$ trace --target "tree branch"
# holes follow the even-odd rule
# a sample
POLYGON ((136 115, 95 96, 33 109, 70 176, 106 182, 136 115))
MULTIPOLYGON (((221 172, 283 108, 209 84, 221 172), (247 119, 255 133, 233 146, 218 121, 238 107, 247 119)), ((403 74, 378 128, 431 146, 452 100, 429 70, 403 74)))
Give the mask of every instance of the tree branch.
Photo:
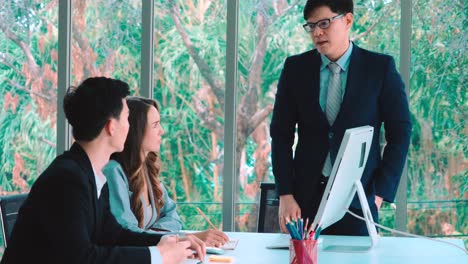
POLYGON ((275 20, 282 16, 291 9, 295 7, 299 4, 299 2, 301 1, 297 0, 294 2, 286 8, 283 9, 273 15, 271 20, 270 20, 273 24, 275 20))
MULTIPOLYGON (((273 22, 286 12, 298 2, 277 12, 275 16, 268 18, 265 10, 264 9, 267 4, 263 2, 257 6, 257 31, 256 35, 257 43, 252 56, 252 62, 247 81, 247 91, 242 97, 238 112, 239 119, 240 133, 244 133, 246 134, 241 136, 245 139, 250 135, 261 122, 253 121, 252 116, 262 113, 263 115, 263 109, 258 113, 258 103, 261 92, 262 79, 261 76, 265 59, 265 52, 267 49, 267 43, 266 41, 268 28, 273 24, 273 22)), ((266 118, 271 111, 270 109, 262 119, 266 118)))
POLYGON ((29 66, 31 71, 33 71, 34 74, 38 74, 39 70, 39 68, 30 49, 28 45, 24 42, 14 33, 8 28, 7 28, 5 24, 0 24, 0 30, 3 31, 6 36, 21 48, 26 58, 28 66, 29 66))
POLYGON ((370 33, 385 17, 387 17, 392 10, 393 5, 389 5, 385 13, 377 20, 369 27, 366 31, 359 34, 358 35, 351 38, 351 41, 354 41, 364 37, 370 33))
POLYGON ((189 129, 189 128, 186 124, 184 127, 186 135, 188 136, 188 140, 192 147, 193 147, 195 154, 196 152, 198 156, 205 160, 210 160, 210 159, 206 154, 205 156, 204 150, 203 150, 200 148, 198 146, 193 140, 193 138, 192 134, 193 130, 189 129))
POLYGON ((185 192, 186 197, 186 201, 189 202, 191 201, 189 183, 192 180, 188 179, 190 177, 189 176, 186 170, 184 161, 183 150, 180 138, 181 137, 177 138, 178 154, 178 158, 181 170, 181 175, 183 184, 183 188, 185 192))
POLYGON ((208 109, 201 101, 197 96, 192 96, 193 100, 197 114, 201 120, 202 121, 202 125, 204 126, 215 133, 219 138, 223 138, 224 134, 224 127, 216 120, 216 116, 212 115, 208 109))
POLYGON ((13 86, 18 90, 19 90, 34 94, 34 95, 42 98, 47 101, 51 103, 56 102, 51 100, 55 99, 55 97, 44 95, 46 94, 39 93, 32 91, 29 90, 22 86, 18 84, 13 82, 12 80, 8 79, 7 78, 7 82, 11 85, 13 86))
POLYGON ((11 68, 15 71, 17 75, 21 76, 24 74, 8 60, 6 55, 5 53, 1 53, 0 56, 0 63, 11 68))
POLYGON ((40 140, 53 148, 56 148, 56 144, 55 143, 48 140, 42 137, 40 137, 40 140))
POLYGON ((182 26, 179 18, 179 14, 175 3, 171 1, 170 8, 170 15, 173 20, 177 30, 181 36, 184 44, 186 47, 190 55, 200 70, 201 74, 210 86, 218 101, 221 107, 224 108, 224 90, 221 81, 215 79, 214 74, 207 64, 202 58, 197 50, 196 50, 187 33, 182 26))
MULTIPOLYGON (((88 59, 82 60, 83 64, 83 70, 84 76, 92 76, 95 71, 92 61, 94 62, 94 60, 90 59, 93 55, 88 52, 92 50, 88 42, 83 38, 79 32, 75 33, 77 34, 73 34, 73 38, 78 44, 78 46, 83 54, 83 57, 88 57, 88 59)), ((74 28, 77 28, 75 24, 74 22, 74 28)))
POLYGON ((249 125, 248 126, 249 129, 248 134, 252 133, 269 115, 272 111, 273 109, 273 105, 269 104, 267 106, 256 113, 252 116, 248 122, 249 125))

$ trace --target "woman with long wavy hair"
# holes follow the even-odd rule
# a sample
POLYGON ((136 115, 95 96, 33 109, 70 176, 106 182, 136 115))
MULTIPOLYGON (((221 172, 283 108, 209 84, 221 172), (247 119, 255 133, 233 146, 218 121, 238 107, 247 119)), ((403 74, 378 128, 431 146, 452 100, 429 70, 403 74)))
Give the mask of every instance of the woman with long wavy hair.
MULTIPOLYGON (((162 136, 164 132, 160 122, 159 105, 155 100, 139 97, 127 97, 127 104, 129 108, 129 121, 130 127, 123 151, 112 155, 111 160, 106 166, 103 171, 106 176, 108 184, 111 211, 121 225, 131 230, 142 232, 161 231, 179 231, 182 227, 182 223, 176 211, 176 204, 169 196, 159 178, 161 163, 159 153, 162 136)), ((193 234, 210 246, 220 246, 228 241, 228 237, 221 231, 211 229, 193 234)))

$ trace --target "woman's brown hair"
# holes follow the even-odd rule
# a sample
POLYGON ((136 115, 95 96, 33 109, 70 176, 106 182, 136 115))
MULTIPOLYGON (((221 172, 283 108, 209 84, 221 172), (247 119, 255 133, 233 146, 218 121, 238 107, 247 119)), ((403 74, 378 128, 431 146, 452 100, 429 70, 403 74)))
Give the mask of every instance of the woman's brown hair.
POLYGON ((142 160, 142 152, 141 148, 147 124, 147 115, 150 107, 154 107, 159 111, 160 109, 158 103, 154 100, 141 97, 127 97, 127 103, 129 110, 129 120, 130 128, 125 143, 123 152, 115 153, 110 157, 121 164, 129 182, 129 190, 133 193, 130 199, 131 208, 137 219, 140 228, 144 228, 144 210, 142 202, 140 198, 144 190, 145 173, 148 173, 158 215, 160 215, 160 210, 164 204, 162 188, 160 184, 159 177, 161 166, 160 158, 158 153, 151 152, 146 156, 145 160, 142 160))

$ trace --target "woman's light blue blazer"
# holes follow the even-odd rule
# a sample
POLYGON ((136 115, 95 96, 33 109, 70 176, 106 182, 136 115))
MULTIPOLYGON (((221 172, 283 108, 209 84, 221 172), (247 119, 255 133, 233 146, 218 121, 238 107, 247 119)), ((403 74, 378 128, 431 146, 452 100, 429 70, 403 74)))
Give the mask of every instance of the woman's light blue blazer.
MULTIPOLYGON (((150 188, 150 201, 153 212, 151 219, 148 222, 143 228, 139 228, 137 219, 131 210, 130 199, 132 193, 129 188, 129 184, 128 179, 123 170, 122 166, 116 160, 112 160, 104 167, 103 172, 106 177, 109 190, 109 195, 111 211, 119 223, 124 227, 130 230, 138 232, 152 232, 151 228, 176 232, 182 229, 182 223, 176 209, 176 203, 169 197, 165 187, 161 184, 163 191, 164 206, 160 209, 160 215, 157 214, 154 197, 150 188)), ((143 196, 141 198, 143 202, 143 196)))

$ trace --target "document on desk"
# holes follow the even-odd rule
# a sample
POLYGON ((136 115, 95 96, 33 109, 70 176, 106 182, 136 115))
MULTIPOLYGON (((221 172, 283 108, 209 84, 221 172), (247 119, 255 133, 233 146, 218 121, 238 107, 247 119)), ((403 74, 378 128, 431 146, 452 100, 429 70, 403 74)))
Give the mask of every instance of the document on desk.
POLYGON ((277 234, 278 236, 270 241, 266 247, 268 249, 289 249, 290 239, 291 238, 289 234, 285 234, 281 233, 282 234, 277 234))
POLYGON ((234 250, 236 247, 239 240, 240 239, 231 239, 226 243, 221 247, 221 248, 225 250, 234 250))

